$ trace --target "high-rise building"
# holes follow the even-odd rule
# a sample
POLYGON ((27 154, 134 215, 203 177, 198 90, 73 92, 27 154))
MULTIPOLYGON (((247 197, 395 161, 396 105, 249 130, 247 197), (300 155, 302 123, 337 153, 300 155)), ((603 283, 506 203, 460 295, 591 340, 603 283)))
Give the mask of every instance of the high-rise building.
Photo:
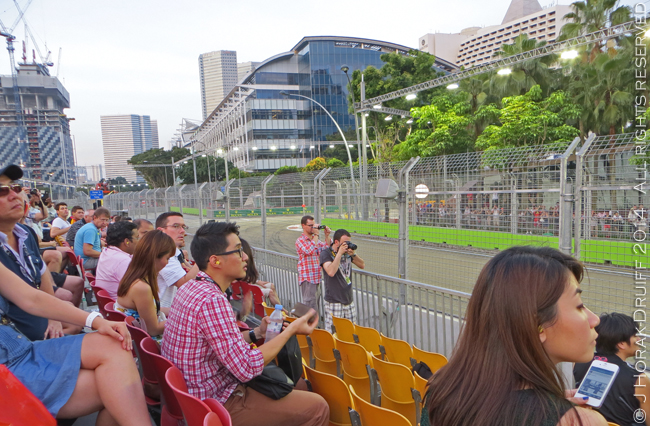
POLYGON ((238 74, 237 55, 235 51, 220 50, 199 55, 199 65, 201 92, 202 111, 203 119, 207 117, 231 91, 237 83, 238 79, 238 74))
POLYGON ((104 171, 104 165, 102 164, 97 164, 95 165, 87 166, 87 170, 88 180, 92 182, 98 182, 103 179, 106 178, 104 171))
POLYGON ((76 173, 72 140, 70 134, 69 119, 63 110, 70 107, 70 95, 58 79, 49 75, 48 68, 40 64, 19 64, 17 79, 19 98, 19 107, 15 106, 14 87, 12 76, 0 76, 0 167, 9 164, 19 164, 25 169, 25 178, 71 184, 76 183, 76 173))
POLYGON ((158 128, 157 124, 157 120, 150 120, 151 125, 152 143, 152 147, 153 149, 157 149, 160 147, 159 144, 158 128))
POLYGON ((127 164, 127 160, 136 155, 152 148, 152 128, 150 116, 130 115, 100 116, 104 159, 107 178, 115 178, 119 176, 126 178, 130 182, 144 182, 143 178, 137 174, 133 167, 127 164))
POLYGON ((542 8, 537 0, 512 0, 501 24, 482 28, 478 27, 466 28, 459 33, 451 34, 427 34, 419 38, 419 49, 427 52, 466 68, 477 66, 494 60, 494 55, 499 49, 502 44, 512 44, 518 35, 527 34, 528 38, 540 41, 555 42, 565 21, 564 16, 571 11, 570 6, 556 4, 542 8))
POLYGON ((255 70, 260 64, 260 62, 256 62, 248 61, 249 62, 244 62, 238 63, 237 67, 238 69, 238 74, 237 81, 240 81, 255 70))

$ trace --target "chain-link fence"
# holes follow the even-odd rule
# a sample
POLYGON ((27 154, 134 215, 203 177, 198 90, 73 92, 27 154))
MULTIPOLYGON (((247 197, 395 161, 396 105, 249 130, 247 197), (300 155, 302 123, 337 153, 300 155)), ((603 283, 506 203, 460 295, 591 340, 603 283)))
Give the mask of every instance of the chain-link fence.
POLYGON ((356 166, 308 172, 247 178, 126 193, 106 196, 105 205, 113 210, 128 210, 128 216, 154 218, 163 211, 175 210, 198 219, 198 223, 228 218, 241 224, 242 235, 254 246, 287 254, 295 254, 294 243, 301 231, 299 218, 308 213, 333 229, 343 228, 351 232, 368 271, 469 293, 483 264, 498 251, 516 245, 550 246, 575 255, 589 266, 584 296, 596 312, 609 311, 632 312, 634 304, 632 278, 634 261, 648 262, 648 256, 635 249, 632 233, 647 230, 647 213, 634 213, 642 209, 645 195, 633 189, 643 172, 631 162, 635 147, 632 135, 592 136, 588 139, 534 146, 413 159, 407 162, 369 164, 366 174, 356 166))

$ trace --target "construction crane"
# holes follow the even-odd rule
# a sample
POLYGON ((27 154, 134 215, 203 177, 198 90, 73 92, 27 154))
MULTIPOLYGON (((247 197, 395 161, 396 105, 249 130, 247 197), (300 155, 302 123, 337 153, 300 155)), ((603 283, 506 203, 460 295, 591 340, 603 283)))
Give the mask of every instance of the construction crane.
POLYGON ((22 144, 26 142, 26 133, 24 123, 20 96, 17 75, 14 58, 14 50, 13 42, 15 38, 0 20, 0 25, 2 29, 0 32, 0 36, 5 37, 10 59, 10 64, 13 87, 14 103, 17 124, 19 135, 19 142, 21 143, 21 147, 25 147, 22 144))

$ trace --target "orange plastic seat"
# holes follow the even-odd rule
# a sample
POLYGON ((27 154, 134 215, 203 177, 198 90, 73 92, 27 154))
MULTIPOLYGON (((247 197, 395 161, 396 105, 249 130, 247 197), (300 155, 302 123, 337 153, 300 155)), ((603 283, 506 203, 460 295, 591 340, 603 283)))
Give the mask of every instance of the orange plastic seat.
POLYGON ((270 316, 273 312, 276 309, 273 307, 266 306, 266 304, 263 305, 265 316, 270 316))
POLYGON ((420 376, 417 372, 413 373, 414 378, 415 388, 420 394, 421 398, 423 402, 424 403, 426 391, 426 386, 427 388, 428 381, 420 376))
POLYGON ((340 359, 340 366, 339 371, 342 371, 342 378, 347 384, 355 387, 360 397, 369 402, 372 402, 371 393, 370 378, 368 372, 368 367, 371 363, 369 359, 368 353, 361 345, 354 343, 341 341, 336 337, 335 342, 336 347, 335 352, 335 357, 338 363, 340 359))
POLYGON ((424 362, 430 369, 433 374, 449 362, 444 355, 432 352, 425 351, 418 348, 414 345, 412 350, 413 354, 411 362, 411 365, 414 365, 413 359, 417 362, 424 362))
POLYGON ((351 321, 345 318, 339 318, 332 316, 333 325, 335 330, 336 336, 339 340, 347 342, 352 342, 357 343, 354 338, 355 332, 355 324, 351 321))
POLYGON ((410 359, 413 354, 410 344, 402 340, 389 338, 382 334, 382 345, 384 346, 386 353, 387 361, 394 363, 400 364, 410 369, 411 367, 411 363, 410 359))
POLYGON ((358 339, 358 343, 364 347, 367 351, 383 359, 382 350, 381 336, 379 332, 374 328, 364 327, 359 325, 355 325, 355 334, 358 339))
POLYGON ((330 425, 337 426, 351 425, 349 413, 349 408, 355 408, 346 383, 339 378, 335 376, 312 369, 306 366, 307 377, 312 387, 313 392, 317 393, 323 397, 327 403, 330 409, 330 425))
POLYGON ((409 369, 403 365, 385 361, 373 356, 373 367, 377 374, 381 388, 381 407, 395 411, 403 415, 411 422, 413 426, 417 426, 421 409, 421 396, 417 392, 417 401, 414 397, 415 384, 413 375, 409 369))
POLYGON ((333 349, 335 349, 335 344, 333 336, 329 332, 319 329, 315 329, 310 336, 308 336, 311 341, 314 363, 311 367, 319 371, 330 374, 335 375, 337 374, 336 360, 334 356, 333 349))
POLYGON ((350 392, 355 405, 354 409, 359 415, 363 426, 412 426, 408 419, 399 413, 368 403, 357 395, 354 388, 350 386, 350 392))
POLYGON ((140 347, 145 354, 149 357, 153 365, 158 382, 161 389, 162 396, 164 403, 161 415, 161 426, 177 426, 179 422, 183 420, 183 413, 179 403, 173 391, 166 381, 165 377, 166 371, 174 365, 160 354, 160 349, 157 343, 151 337, 147 337, 140 343, 140 347))
POLYGON ((310 342, 305 335, 301 335, 297 334, 296 337, 298 341, 300 348, 301 354, 304 361, 307 365, 312 365, 312 357, 310 347, 310 342))

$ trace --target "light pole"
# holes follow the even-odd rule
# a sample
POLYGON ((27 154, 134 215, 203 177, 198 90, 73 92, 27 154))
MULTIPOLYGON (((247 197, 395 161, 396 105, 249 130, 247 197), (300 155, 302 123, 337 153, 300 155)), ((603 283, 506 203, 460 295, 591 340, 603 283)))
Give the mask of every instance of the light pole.
MULTIPOLYGON (((226 184, 229 180, 228 171, 228 165, 227 154, 224 154, 224 158, 225 172, 225 180, 226 184)), ((218 149, 216 153, 221 154, 225 152, 221 149, 218 149)), ((216 173, 216 162, 215 164, 215 175, 216 173)))
MULTIPOLYGON (((293 96, 297 97, 304 98, 313 102, 319 106, 331 119, 337 128, 343 139, 346 150, 348 157, 352 183, 353 187, 353 190, 356 194, 356 186, 351 155, 347 141, 343 132, 338 124, 331 114, 327 110, 324 106, 315 100, 309 97, 297 94, 290 94, 281 90, 280 94, 284 96, 293 96)), ((358 205, 359 197, 357 193, 356 200, 358 205)), ((358 213, 357 216, 358 219, 358 213)))

